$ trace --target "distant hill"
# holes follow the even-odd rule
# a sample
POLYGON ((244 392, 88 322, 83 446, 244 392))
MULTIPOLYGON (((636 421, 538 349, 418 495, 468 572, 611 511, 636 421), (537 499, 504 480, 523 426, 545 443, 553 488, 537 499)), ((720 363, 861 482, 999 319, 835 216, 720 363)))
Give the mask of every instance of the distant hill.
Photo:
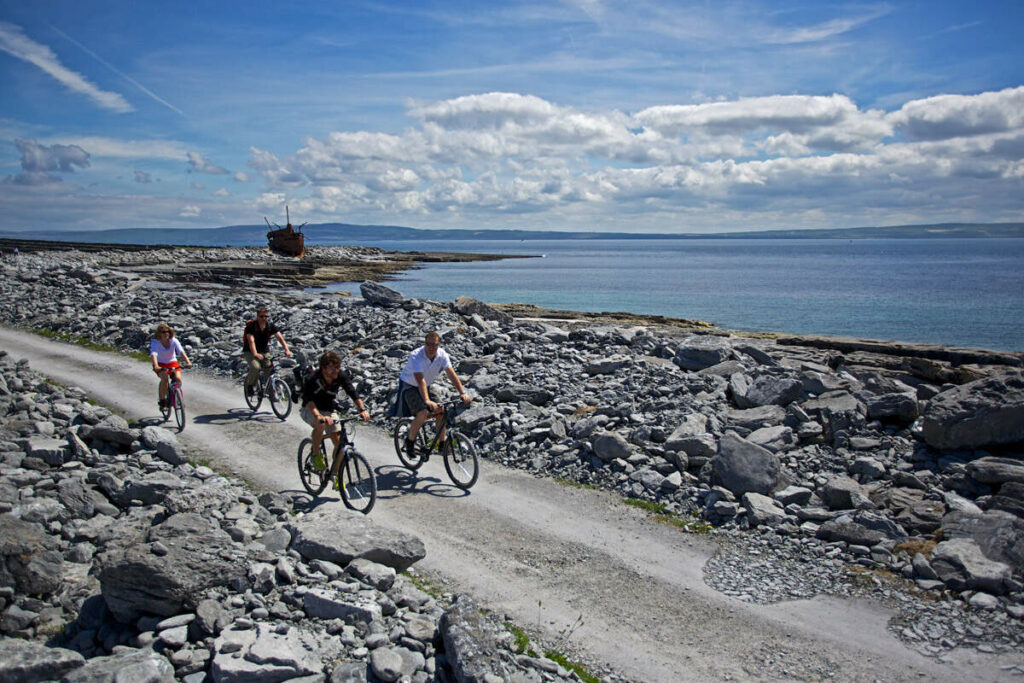
MULTIPOLYGON (((500 240, 517 241, 540 240, 643 239, 852 239, 877 238, 926 239, 943 238, 997 238, 1024 237, 1024 223, 954 223, 832 229, 801 229, 711 233, 630 233, 568 232, 506 229, 488 230, 420 229, 400 226, 326 223, 303 226, 307 244, 362 244, 389 241, 444 240, 500 240)), ((94 231, 0 231, 0 236, 13 239, 38 239, 60 241, 122 244, 176 244, 202 246, 249 246, 266 244, 266 225, 252 224, 203 229, 117 229, 94 231)))

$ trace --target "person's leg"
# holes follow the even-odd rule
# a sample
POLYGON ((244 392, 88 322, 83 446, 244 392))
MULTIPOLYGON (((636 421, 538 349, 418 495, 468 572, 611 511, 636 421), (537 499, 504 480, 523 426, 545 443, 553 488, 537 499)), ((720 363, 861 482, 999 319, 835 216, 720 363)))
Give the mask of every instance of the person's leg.
MULTIPOLYGON (((332 443, 332 449, 332 454, 339 444, 340 434, 336 431, 328 435, 328 437, 332 443)), ((332 463, 332 477, 336 477, 340 468, 341 457, 339 453, 338 457, 335 457, 332 463)))
POLYGON ((244 382, 246 389, 254 389, 259 379, 259 375, 261 367, 260 361, 250 352, 246 351, 241 354, 247 368, 247 374, 244 382))
POLYGON ((158 398, 161 405, 166 399, 168 391, 168 375, 165 373, 161 373, 159 382, 158 393, 158 398))

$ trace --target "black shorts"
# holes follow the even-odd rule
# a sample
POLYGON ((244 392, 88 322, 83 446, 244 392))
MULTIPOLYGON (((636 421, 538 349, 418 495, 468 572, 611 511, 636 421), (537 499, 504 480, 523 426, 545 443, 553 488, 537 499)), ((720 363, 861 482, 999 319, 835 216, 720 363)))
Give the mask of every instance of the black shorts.
MULTIPOLYGON (((405 386, 403 390, 403 401, 406 407, 408 414, 414 416, 422 410, 427 410, 426 405, 417 387, 413 387, 405 386)), ((434 400, 428 388, 428 395, 431 401, 434 400)))

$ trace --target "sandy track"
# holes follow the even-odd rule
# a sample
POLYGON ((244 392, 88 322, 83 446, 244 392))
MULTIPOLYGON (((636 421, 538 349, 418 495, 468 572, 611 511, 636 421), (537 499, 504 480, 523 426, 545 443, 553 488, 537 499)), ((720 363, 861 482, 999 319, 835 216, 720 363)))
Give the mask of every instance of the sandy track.
MULTIPOLYGON (((481 603, 529 628, 540 628, 552 639, 570 630, 566 646, 634 681, 781 680, 965 680, 980 681, 1010 679, 1000 666, 1018 662, 970 651, 957 652, 942 662, 926 658, 905 647, 884 628, 890 615, 882 606, 862 601, 819 598, 765 606, 751 605, 719 594, 703 584, 702 567, 715 549, 714 539, 686 534, 653 522, 607 493, 575 489, 484 461, 479 483, 467 494, 451 486, 438 457, 414 475, 398 465, 389 436, 375 427, 360 427, 355 442, 377 471, 380 496, 371 516, 378 523, 418 535, 426 544, 427 556, 418 566, 456 592, 471 592, 481 603)), ((244 406, 239 385, 185 370, 185 393, 189 424, 180 439, 197 454, 267 490, 300 490, 294 451, 308 430, 294 413, 284 424, 264 405, 255 416, 244 406)), ((94 352, 0 326, 0 347, 60 383, 80 386, 101 403, 143 423, 156 423, 155 378, 149 366, 123 356, 94 352)), ((324 505, 342 504, 330 493, 324 505)))

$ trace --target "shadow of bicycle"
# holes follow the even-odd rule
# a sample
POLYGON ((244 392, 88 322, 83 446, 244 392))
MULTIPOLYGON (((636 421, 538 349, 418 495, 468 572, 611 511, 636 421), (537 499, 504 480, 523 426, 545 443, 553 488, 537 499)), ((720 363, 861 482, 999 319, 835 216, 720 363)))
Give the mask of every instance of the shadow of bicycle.
POLYGON ((443 498, 456 498, 468 496, 470 492, 458 488, 448 482, 433 476, 420 474, 397 465, 381 465, 376 468, 375 473, 377 481, 378 499, 395 499, 409 495, 427 495, 443 498))
POLYGON ((253 412, 247 408, 233 408, 224 413, 198 415, 192 418, 192 421, 198 424, 202 424, 221 425, 239 421, 255 422, 267 424, 279 424, 285 422, 270 412, 265 413, 261 412, 253 412))

